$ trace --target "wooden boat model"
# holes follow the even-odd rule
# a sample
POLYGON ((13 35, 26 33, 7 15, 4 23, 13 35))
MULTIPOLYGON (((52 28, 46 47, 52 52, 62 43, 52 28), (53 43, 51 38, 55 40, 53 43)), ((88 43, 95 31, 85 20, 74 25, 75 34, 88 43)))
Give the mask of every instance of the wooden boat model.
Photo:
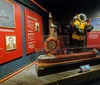
POLYGON ((39 58, 38 61, 42 63, 42 62, 45 63, 54 63, 68 61, 77 60, 82 59, 91 58, 95 58, 97 54, 95 51, 92 51, 88 52, 77 53, 69 54, 65 54, 55 55, 55 57, 50 57, 50 56, 47 58, 39 58))

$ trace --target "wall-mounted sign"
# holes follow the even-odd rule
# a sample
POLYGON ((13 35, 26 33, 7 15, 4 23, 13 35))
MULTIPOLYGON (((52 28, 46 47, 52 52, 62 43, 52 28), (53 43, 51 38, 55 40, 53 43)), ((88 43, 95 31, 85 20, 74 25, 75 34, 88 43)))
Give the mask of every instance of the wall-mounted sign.
POLYGON ((91 33, 87 33, 87 47, 90 48, 100 48, 100 32, 89 32, 91 33))
POLYGON ((37 48, 40 48, 42 45, 42 41, 41 43, 42 39, 42 17, 36 13, 26 8, 25 9, 25 23, 26 37, 26 54, 28 54, 34 52, 35 52, 36 47, 37 48))

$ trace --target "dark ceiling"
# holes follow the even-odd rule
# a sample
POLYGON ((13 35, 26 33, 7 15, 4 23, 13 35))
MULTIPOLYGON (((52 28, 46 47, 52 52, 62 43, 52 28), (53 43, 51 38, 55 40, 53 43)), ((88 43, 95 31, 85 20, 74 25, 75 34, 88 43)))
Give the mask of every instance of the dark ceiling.
POLYGON ((52 13, 54 20, 60 22, 62 24, 68 23, 71 18, 77 13, 83 12, 81 13, 85 12, 84 13, 88 12, 88 10, 92 10, 97 7, 100 1, 100 0, 34 0, 50 12, 52 12, 52 13))

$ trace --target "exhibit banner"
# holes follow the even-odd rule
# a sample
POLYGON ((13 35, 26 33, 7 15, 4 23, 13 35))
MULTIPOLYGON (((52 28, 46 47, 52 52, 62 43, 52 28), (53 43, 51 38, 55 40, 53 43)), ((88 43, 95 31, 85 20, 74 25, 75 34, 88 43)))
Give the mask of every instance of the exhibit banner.
POLYGON ((100 32, 89 32, 91 33, 87 33, 87 47, 90 48, 100 48, 100 32))
POLYGON ((26 54, 28 54, 36 51, 34 50, 37 48, 41 48, 42 44, 42 17, 38 14, 26 8, 25 9, 25 23, 26 37, 26 54))
POLYGON ((22 36, 21 21, 21 12, 19 4, 16 3, 10 0, 0 0, 0 64, 2 64, 18 58, 22 57, 22 36))

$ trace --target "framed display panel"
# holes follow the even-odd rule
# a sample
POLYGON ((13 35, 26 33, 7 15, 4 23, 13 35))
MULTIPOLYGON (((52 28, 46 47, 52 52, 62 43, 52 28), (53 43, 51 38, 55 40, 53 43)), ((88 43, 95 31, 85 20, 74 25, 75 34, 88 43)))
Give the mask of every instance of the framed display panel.
POLYGON ((5 28, 15 28, 15 14, 14 5, 11 1, 7 0, 1 0, 0 3, 0 27, 5 28))
POLYGON ((35 22, 35 31, 38 32, 39 32, 40 28, 39 23, 37 22, 35 22))
POLYGON ((29 9, 25 8, 25 24, 26 38, 26 54, 29 54, 36 51, 34 50, 37 48, 42 48, 43 44, 43 40, 42 42, 43 37, 41 36, 43 36, 42 33, 42 17, 38 14, 29 9))
MULTIPOLYGON (((0 31, 0 64, 2 64, 10 61, 18 58, 22 57, 22 36, 21 21, 21 14, 20 5, 10 0, 9 0, 8 4, 9 2, 13 3, 14 7, 14 13, 15 11, 14 15, 15 13, 14 17, 15 16, 16 27, 13 29, 8 28, 10 29, 6 28, 8 27, 4 27, 2 28, 1 26, 0 31), (11 38, 15 39, 13 41, 15 42, 13 43, 17 45, 13 47, 15 48, 10 48, 9 50, 9 45, 7 48, 7 46, 9 42, 8 38, 9 40, 9 37, 11 41, 12 39, 11 38)), ((1 1, 5 1, 4 0, 0 0, 0 2, 1 4, 1 1)))
POLYGON ((6 51, 12 51, 17 49, 16 38, 16 36, 5 36, 6 42, 6 51))

